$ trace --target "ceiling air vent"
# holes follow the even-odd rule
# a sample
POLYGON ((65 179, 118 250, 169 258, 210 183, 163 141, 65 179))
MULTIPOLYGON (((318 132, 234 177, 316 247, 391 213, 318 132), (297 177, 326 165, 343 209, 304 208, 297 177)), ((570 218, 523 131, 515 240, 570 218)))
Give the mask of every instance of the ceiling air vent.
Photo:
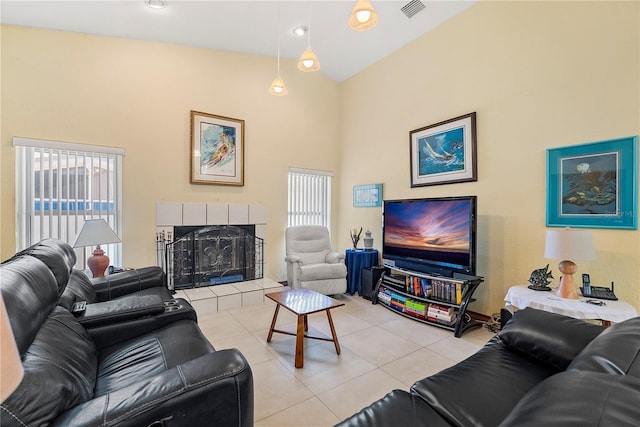
POLYGON ((418 0, 411 0, 410 2, 404 5, 401 9, 401 11, 408 17, 406 18, 411 18, 421 11, 426 7, 422 1, 418 0))

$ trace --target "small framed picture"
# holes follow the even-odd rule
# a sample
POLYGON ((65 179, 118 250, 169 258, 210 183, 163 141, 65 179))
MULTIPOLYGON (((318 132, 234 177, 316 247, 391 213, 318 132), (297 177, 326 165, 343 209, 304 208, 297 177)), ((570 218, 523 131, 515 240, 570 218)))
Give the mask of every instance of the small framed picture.
POLYGON ((210 184, 244 186, 244 120, 209 114, 195 111, 191 111, 191 184, 210 184))
POLYGON ((632 229, 637 229, 637 152, 638 136, 624 138, 551 149, 547 149, 547 203, 546 226, 632 229))
POLYGON ((366 185, 358 185, 353 187, 353 207, 378 207, 382 206, 382 184, 370 184, 366 185))
POLYGON ((415 187, 471 181, 477 181, 476 146, 476 112, 417 129, 410 132, 410 153, 411 187, 415 187))

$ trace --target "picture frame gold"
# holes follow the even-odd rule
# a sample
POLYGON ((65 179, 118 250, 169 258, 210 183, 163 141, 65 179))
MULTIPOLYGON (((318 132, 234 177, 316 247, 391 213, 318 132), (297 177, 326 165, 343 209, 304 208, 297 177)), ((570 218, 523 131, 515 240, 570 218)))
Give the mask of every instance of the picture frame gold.
POLYGON ((195 184, 202 184, 244 186, 244 174, 245 124, 244 120, 191 110, 190 114, 191 120, 190 138, 191 142, 190 168, 191 172, 190 183, 195 184))

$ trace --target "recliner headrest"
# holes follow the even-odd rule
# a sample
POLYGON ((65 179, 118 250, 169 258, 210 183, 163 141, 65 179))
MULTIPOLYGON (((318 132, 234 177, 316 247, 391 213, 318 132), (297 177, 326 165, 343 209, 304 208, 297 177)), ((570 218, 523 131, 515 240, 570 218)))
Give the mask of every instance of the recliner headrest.
POLYGON ((76 262, 76 255, 74 249, 67 243, 57 239, 47 238, 17 253, 13 258, 25 255, 29 255, 39 259, 46 264, 55 276, 58 287, 58 295, 62 295, 70 276, 72 269, 76 262))
POLYGON ((0 289, 8 314, 16 342, 21 356, 28 349, 42 325, 56 305, 58 300, 58 289, 55 276, 49 268, 39 259, 29 256, 22 256, 13 258, 0 266, 0 289))

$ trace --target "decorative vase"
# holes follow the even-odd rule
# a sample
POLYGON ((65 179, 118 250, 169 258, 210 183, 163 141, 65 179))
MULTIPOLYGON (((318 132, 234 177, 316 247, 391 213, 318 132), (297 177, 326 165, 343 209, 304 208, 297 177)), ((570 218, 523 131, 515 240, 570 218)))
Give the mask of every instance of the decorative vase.
POLYGON ((353 250, 358 250, 357 245, 360 239, 360 238, 362 231, 362 226, 358 232, 355 228, 350 230, 350 234, 353 245, 353 250))
POLYGON ((365 236, 363 240, 365 250, 372 250, 373 248, 373 239, 372 234, 370 230, 368 230, 365 232, 365 236))

